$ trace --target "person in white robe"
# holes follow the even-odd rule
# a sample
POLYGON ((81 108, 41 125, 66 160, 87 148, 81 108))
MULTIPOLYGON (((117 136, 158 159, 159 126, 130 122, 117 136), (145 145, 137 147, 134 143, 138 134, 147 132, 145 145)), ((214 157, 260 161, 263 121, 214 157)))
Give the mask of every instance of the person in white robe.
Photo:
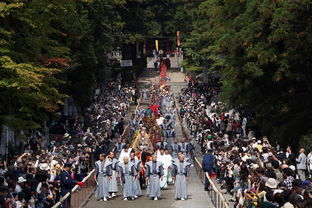
POLYGON ((123 160, 125 156, 129 158, 130 158, 130 154, 132 150, 132 148, 130 148, 128 144, 126 145, 125 145, 123 150, 121 152, 118 160, 121 162, 123 162, 123 160))
POLYGON ((170 168, 172 165, 172 156, 169 154, 165 154, 165 149, 162 148, 157 151, 157 161, 159 161, 163 163, 164 173, 163 179, 164 180, 160 181, 160 186, 163 190, 164 189, 168 187, 168 179, 170 168))

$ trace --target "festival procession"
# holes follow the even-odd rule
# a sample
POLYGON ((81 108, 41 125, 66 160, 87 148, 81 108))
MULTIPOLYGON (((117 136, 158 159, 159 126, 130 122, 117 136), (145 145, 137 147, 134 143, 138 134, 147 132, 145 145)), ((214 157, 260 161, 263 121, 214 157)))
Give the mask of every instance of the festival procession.
POLYGON ((161 192, 173 185, 174 199, 182 201, 190 200, 188 189, 190 171, 196 164, 195 160, 200 160, 202 171, 209 175, 210 181, 206 176, 203 182, 203 190, 208 192, 212 191, 212 182, 216 185, 228 199, 229 205, 239 208, 272 207, 295 208, 307 208, 312 206, 311 199, 312 185, 311 181, 312 159, 312 149, 300 148, 298 154, 293 153, 291 145, 284 149, 277 143, 271 143, 267 136, 256 137, 253 121, 253 114, 244 108, 229 108, 223 103, 218 100, 220 89, 219 80, 215 77, 210 77, 208 86, 200 85, 196 79, 186 74, 185 79, 186 85, 176 97, 170 89, 170 79, 166 72, 166 66, 162 61, 159 65, 160 74, 154 81, 152 87, 148 90, 151 104, 146 110, 139 106, 129 122, 133 141, 128 143, 119 139, 114 147, 114 151, 105 156, 101 157, 96 166, 97 173, 95 179, 97 181, 96 196, 100 201, 115 200, 117 190, 122 193, 123 200, 139 200, 143 197, 148 197, 152 200, 162 199, 161 192), (176 138, 177 119, 185 132, 185 137, 176 138))
MULTIPOLYGON (((196 78, 186 74, 184 78, 185 85, 177 95, 173 93, 165 62, 161 61, 157 70, 157 75, 153 80, 150 88, 142 90, 140 94, 130 84, 122 84, 120 77, 114 82, 110 82, 96 93, 93 104, 88 108, 86 116, 74 120, 68 132, 63 137, 51 142, 49 150, 44 150, 40 144, 40 134, 32 139, 24 154, 21 154, 12 165, 1 160, 0 166, 1 192, 3 196, 10 190, 15 197, 4 203, 17 207, 24 207, 25 203, 29 207, 72 207, 75 194, 88 188, 94 195, 94 200, 104 203, 110 201, 142 201, 146 198, 155 201, 165 201, 169 199, 164 193, 172 192, 172 200, 184 202, 191 201, 193 197, 188 186, 194 183, 190 178, 190 172, 195 168, 197 173, 207 173, 199 191, 210 193, 218 189, 227 200, 228 207, 245 208, 267 207, 271 208, 310 208, 312 203, 312 185, 311 181, 312 159, 312 149, 300 148, 297 155, 290 146, 284 149, 277 143, 271 143, 267 136, 257 137, 253 123, 253 114, 244 108, 229 108, 217 99, 220 91, 219 78, 211 77, 208 85, 201 85, 196 78), (83 177, 88 177, 94 168, 94 174, 88 186, 83 177), (127 138, 122 137, 127 125, 130 134, 127 138), (134 112, 129 112, 131 104, 137 106, 134 112), (129 121, 124 120, 126 114, 131 114, 129 121), (183 129, 183 134, 177 134, 178 127, 183 129), (139 103, 143 101, 149 103, 145 107, 139 103), (77 187, 73 193, 73 187, 77 187)), ((200 174, 191 179, 200 180, 200 174)))
POLYGON ((200 174, 190 179, 190 172, 195 168, 198 173, 202 172, 207 174, 199 191, 210 193, 219 189, 227 200, 228 206, 240 208, 270 207, 275 208, 307 208, 311 207, 312 195, 311 171, 312 167, 312 149, 300 148, 298 153, 293 152, 291 145, 284 149, 277 143, 272 143, 267 136, 257 137, 253 123, 253 114, 244 108, 229 108, 218 100, 220 89, 218 78, 211 77, 208 85, 200 85, 197 79, 185 74, 185 87, 176 95, 172 92, 170 78, 167 74, 167 67, 162 61, 150 88, 142 90, 141 96, 134 96, 138 93, 133 86, 121 82, 119 77, 117 81, 108 83, 95 96, 93 104, 88 108, 86 116, 74 120, 68 132, 61 138, 57 138, 51 142, 49 150, 42 149, 39 135, 33 138, 25 151, 12 163, 8 164, 2 160, 0 164, 1 194, 7 197, 8 190, 12 195, 11 199, 2 203, 18 207, 49 207, 57 206, 66 208, 71 207, 76 193, 89 189, 94 195, 94 200, 104 203, 108 201, 139 201, 145 198, 155 201, 166 201, 168 192, 172 192, 172 200, 184 202, 193 201, 189 186, 200 178, 200 174), (94 175, 88 186, 84 179, 94 170, 94 175), (128 124, 129 138, 123 138, 123 132, 128 124), (137 106, 134 113, 129 112, 131 103, 137 106), (177 127, 183 128, 184 134, 177 134, 177 127), (124 121, 125 115, 131 113, 130 120, 124 121), (141 101, 149 102, 147 106, 139 105, 141 101))
POLYGON ((312 0, 105 0, 1 0, 0 5, 0 208, 163 208, 312 208, 312 0))
POLYGON ((129 122, 131 131, 130 135, 134 140, 130 143, 119 139, 115 145, 113 150, 107 154, 100 154, 99 159, 96 163, 96 173, 94 177, 96 184, 95 197, 101 201, 114 200, 118 191, 122 192, 123 200, 135 200, 141 197, 146 196, 153 200, 158 200, 162 198, 161 191, 171 185, 175 186, 175 199, 184 201, 188 199, 187 186, 189 175, 189 170, 192 165, 192 152, 195 147, 184 138, 176 138, 175 133, 177 114, 175 99, 173 94, 170 90, 170 81, 166 73, 167 68, 165 64, 161 63, 159 68, 161 73, 155 80, 151 88, 148 90, 149 96, 145 95, 146 90, 143 90, 142 99, 149 97, 151 102, 150 106, 146 109, 139 106, 129 122))

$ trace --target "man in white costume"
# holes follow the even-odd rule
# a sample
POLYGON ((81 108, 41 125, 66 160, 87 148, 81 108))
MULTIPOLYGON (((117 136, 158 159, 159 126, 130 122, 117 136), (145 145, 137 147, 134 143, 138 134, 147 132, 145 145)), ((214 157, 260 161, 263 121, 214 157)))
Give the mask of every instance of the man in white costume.
POLYGON ((167 188, 168 186, 168 176, 171 175, 167 173, 170 171, 172 164, 172 157, 167 150, 167 154, 165 153, 165 149, 162 148, 157 151, 157 161, 159 161, 163 163, 164 173, 163 179, 164 180, 160 181, 160 187, 163 188, 167 188))
POLYGON ((125 145, 123 150, 121 152, 119 158, 119 162, 123 162, 124 160, 125 155, 126 157, 130 158, 130 154, 132 150, 133 149, 129 147, 129 144, 128 144, 126 145, 125 145))

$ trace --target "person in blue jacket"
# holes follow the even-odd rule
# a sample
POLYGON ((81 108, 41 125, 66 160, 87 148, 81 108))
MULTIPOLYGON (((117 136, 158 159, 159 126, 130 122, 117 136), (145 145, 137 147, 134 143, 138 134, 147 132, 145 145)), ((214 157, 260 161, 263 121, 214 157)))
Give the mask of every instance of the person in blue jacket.
MULTIPOLYGON (((61 194, 63 197, 66 193, 71 192, 71 190, 77 183, 77 181, 71 178, 71 173, 70 168, 71 170, 72 164, 70 163, 65 163, 64 165, 64 169, 62 170, 60 176, 61 190, 61 194)), ((70 206, 71 196, 70 196, 65 200, 64 201, 62 207, 64 208, 68 208, 72 206, 70 206)))
MULTIPOLYGON (((215 156, 213 155, 213 151, 212 149, 208 149, 207 152, 203 158, 202 165, 203 171, 208 173, 209 175, 213 172, 215 161, 215 156)), ((204 187, 205 191, 208 191, 209 189, 210 184, 208 179, 207 178, 206 176, 205 178, 205 183, 204 187)))

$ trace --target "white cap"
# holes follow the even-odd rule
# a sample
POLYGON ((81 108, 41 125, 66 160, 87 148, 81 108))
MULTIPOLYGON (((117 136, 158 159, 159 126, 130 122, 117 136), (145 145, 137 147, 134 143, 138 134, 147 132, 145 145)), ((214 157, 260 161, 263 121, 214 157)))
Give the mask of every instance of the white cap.
POLYGON ((289 168, 293 171, 297 170, 296 169, 294 165, 290 165, 289 168))
POLYGON ((254 163, 250 165, 250 168, 252 169, 256 169, 260 166, 258 164, 254 164, 254 163))
POLYGON ((265 184, 265 186, 266 186, 273 189, 277 188, 278 184, 276 180, 273 178, 269 178, 265 184))
POLYGON ((22 183, 28 181, 23 177, 18 177, 18 179, 17 183, 22 183))

